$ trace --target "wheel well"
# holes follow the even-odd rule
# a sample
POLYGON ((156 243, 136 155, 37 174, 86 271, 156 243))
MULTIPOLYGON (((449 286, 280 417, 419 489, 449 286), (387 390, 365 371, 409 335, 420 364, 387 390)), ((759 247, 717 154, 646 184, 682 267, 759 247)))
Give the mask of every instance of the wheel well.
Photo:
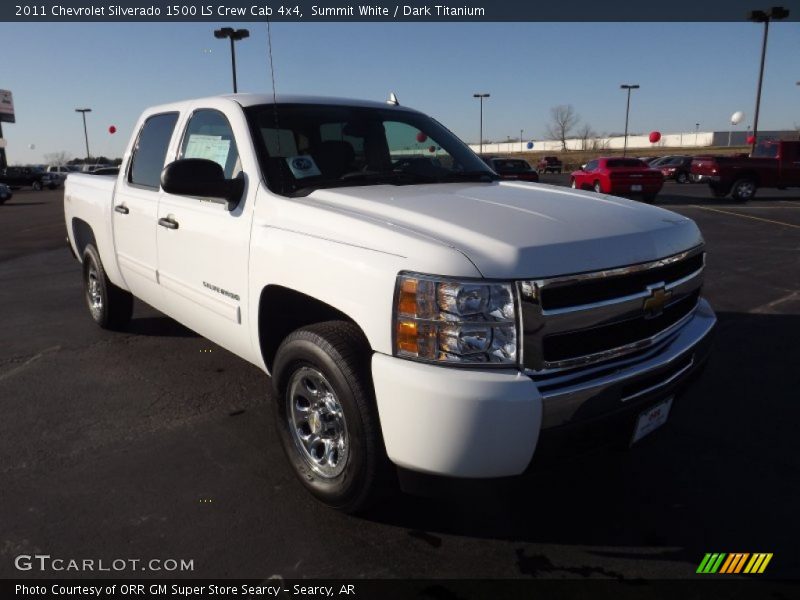
POLYGON ((759 186, 759 182, 758 173, 750 171, 746 171, 738 174, 735 178, 733 183, 742 179, 749 179, 753 181, 759 186))
POLYGON ((75 244, 77 248, 78 259, 82 261, 83 252, 88 244, 92 243, 96 248, 97 244, 91 226, 86 222, 78 218, 73 218, 72 225, 75 244))
POLYGON ((333 320, 340 320, 358 324, 343 312, 317 299, 292 289, 277 285, 269 285, 262 290, 259 303, 258 331, 261 353, 267 368, 271 371, 278 348, 284 339, 292 332, 302 327, 315 323, 333 320))

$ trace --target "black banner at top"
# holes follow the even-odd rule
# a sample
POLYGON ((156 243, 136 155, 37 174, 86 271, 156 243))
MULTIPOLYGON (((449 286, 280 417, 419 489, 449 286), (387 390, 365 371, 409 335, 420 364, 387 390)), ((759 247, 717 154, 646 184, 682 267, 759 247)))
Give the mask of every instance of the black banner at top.
POLYGON ((644 0, 414 0, 399 1, 375 0, 359 2, 316 0, 94 0, 13 0, 0 3, 0 21, 11 22, 107 21, 111 22, 260 21, 337 22, 589 22, 740 22, 746 20, 750 11, 757 10, 769 11, 773 5, 780 4, 789 10, 788 21, 800 21, 800 0, 670 0, 663 2, 644 0))

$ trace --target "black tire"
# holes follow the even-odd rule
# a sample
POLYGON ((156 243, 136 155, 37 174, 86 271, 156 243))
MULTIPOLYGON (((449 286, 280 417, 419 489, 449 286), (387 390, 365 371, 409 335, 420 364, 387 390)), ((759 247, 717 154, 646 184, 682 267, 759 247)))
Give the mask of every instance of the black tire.
POLYGON ((116 286, 108 279, 97 251, 93 245, 89 244, 84 250, 82 263, 83 269, 84 295, 90 315, 97 325, 104 329, 117 330, 123 329, 127 325, 131 318, 133 310, 133 296, 128 292, 116 286))
POLYGON ((574 178, 571 178, 570 183, 570 187, 573 189, 578 189, 577 186, 577 184, 574 178))
POLYGON ((758 188, 757 184, 753 179, 747 178, 743 178, 736 181, 731 188, 731 196, 735 201, 744 202, 754 199, 758 188))
POLYGON ((642 201, 645 203, 650 204, 654 204, 657 196, 657 194, 647 194, 642 196, 642 201))
POLYGON ((689 175, 684 172, 680 172, 676 174, 675 178, 676 182, 680 184, 684 184, 689 183, 689 175))
POLYGON ((42 183, 38 181, 34 181, 32 184, 32 189, 35 191, 41 191, 42 189, 42 183))
POLYGON ((597 193, 603 193, 602 191, 602 187, 599 181, 595 181, 593 184, 593 190, 597 193))
POLYGON ((273 367, 273 381, 275 392, 276 427, 286 456, 295 474, 307 490, 323 504, 346 513, 355 513, 369 506, 381 490, 380 482, 389 471, 374 396, 370 372, 371 349, 360 330, 352 323, 341 321, 329 321, 304 327, 290 334, 279 347, 273 367), (321 455, 329 452, 328 442, 335 449, 336 465, 332 466, 332 458, 326 462, 321 455), (332 428, 321 431, 327 423, 332 428), (309 416, 297 418, 305 412, 309 416))

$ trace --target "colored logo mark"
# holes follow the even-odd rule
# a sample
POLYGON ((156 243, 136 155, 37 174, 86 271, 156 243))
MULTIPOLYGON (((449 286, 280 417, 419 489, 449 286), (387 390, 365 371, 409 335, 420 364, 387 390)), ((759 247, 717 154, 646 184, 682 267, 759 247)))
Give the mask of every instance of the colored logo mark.
POLYGON ((706 553, 696 572, 700 574, 737 574, 741 573, 750 574, 762 574, 773 557, 773 553, 706 553))

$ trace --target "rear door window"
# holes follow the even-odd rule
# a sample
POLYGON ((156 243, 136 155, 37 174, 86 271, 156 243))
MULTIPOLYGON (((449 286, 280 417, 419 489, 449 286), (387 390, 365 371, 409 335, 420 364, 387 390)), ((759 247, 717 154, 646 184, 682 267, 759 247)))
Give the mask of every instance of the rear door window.
POLYGON ((164 113, 151 116, 145 122, 141 129, 133 155, 129 172, 128 180, 131 184, 154 189, 158 189, 160 185, 160 175, 164 165, 167 151, 178 117, 178 113, 164 113))

